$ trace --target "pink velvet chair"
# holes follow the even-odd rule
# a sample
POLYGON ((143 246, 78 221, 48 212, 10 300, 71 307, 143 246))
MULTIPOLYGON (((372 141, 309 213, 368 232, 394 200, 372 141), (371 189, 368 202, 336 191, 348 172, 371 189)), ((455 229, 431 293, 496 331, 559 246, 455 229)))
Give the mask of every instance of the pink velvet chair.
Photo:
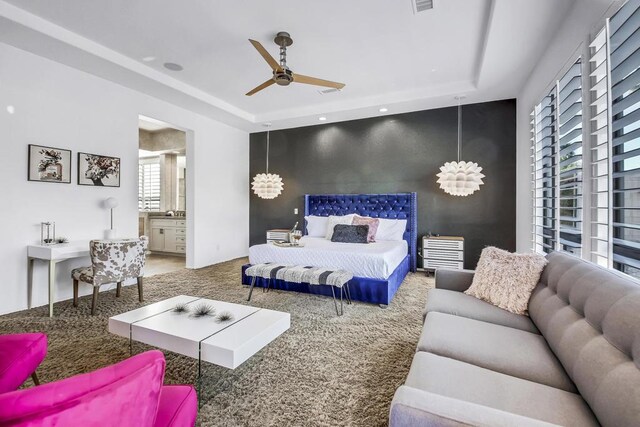
POLYGON ((18 334, 0 335, 0 393, 17 390, 30 375, 37 386, 39 382, 35 372, 37 368, 44 359, 47 352, 47 338, 45 334, 39 333, 26 333, 24 334, 18 334))
POLYGON ((0 395, 0 426, 83 426, 194 427, 197 412, 197 398, 193 386, 163 386, 165 364, 164 355, 160 351, 154 350, 137 355, 117 364, 106 367, 90 373, 80 375, 28 389, 14 391, 0 395))

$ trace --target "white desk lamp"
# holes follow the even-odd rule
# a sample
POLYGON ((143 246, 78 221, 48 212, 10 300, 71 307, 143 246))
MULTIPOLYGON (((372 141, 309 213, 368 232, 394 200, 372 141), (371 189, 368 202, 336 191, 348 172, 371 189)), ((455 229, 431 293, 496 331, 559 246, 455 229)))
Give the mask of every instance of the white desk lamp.
POLYGON ((114 210, 118 205, 118 201, 115 197, 110 197, 105 200, 104 205, 108 209, 110 209, 110 229, 106 231, 106 239, 115 239, 116 234, 116 230, 114 227, 114 210))

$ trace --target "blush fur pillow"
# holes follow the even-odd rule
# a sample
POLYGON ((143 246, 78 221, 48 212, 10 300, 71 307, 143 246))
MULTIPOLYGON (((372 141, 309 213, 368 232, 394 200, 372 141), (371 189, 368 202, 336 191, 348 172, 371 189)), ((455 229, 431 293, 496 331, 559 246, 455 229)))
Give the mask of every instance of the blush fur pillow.
POLYGON ((464 293, 490 303, 498 307, 516 314, 527 315, 528 303, 532 292, 538 283, 542 272, 547 262, 546 258, 538 254, 526 254, 512 253, 493 247, 486 247, 482 252, 475 272, 472 284, 464 293))
POLYGON ((377 230, 379 225, 379 219, 377 218, 363 217, 356 215, 353 220, 352 225, 368 225, 368 242, 371 243, 375 242, 377 230))

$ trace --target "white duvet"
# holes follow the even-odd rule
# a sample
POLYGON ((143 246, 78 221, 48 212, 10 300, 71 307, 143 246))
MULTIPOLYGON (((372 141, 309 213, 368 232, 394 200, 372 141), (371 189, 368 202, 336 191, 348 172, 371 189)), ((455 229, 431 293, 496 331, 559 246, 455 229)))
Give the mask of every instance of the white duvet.
POLYGON ((251 264, 266 263, 278 263, 290 265, 298 265, 338 269, 342 269, 352 272, 354 276, 370 278, 387 279, 408 253, 408 246, 406 241, 383 241, 365 244, 345 243, 332 242, 324 238, 304 236, 299 243, 305 247, 293 248, 279 247, 272 244, 262 244, 249 247, 249 260, 251 264))

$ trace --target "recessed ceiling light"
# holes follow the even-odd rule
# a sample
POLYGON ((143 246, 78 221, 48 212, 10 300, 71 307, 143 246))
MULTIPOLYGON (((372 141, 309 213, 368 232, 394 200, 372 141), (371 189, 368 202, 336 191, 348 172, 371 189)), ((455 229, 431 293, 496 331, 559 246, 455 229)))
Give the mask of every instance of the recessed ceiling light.
POLYGON ((144 62, 150 62, 155 60, 157 58, 154 56, 145 56, 147 57, 143 57, 142 60, 144 62))
POLYGON ((9 105, 6 107, 6 111, 10 114, 14 114, 15 112, 15 107, 11 105, 9 105))
POLYGON ((183 69, 183 68, 180 64, 169 62, 165 63, 164 62, 164 67, 172 71, 182 71, 183 69))
POLYGON ((378 111, 383 113, 388 111, 389 110, 385 107, 383 107, 379 109, 380 110, 378 111))
POLYGON ((431 69, 431 72, 436 72, 436 71, 435 67, 434 69, 431 69))
POLYGON ((319 116, 319 121, 326 121, 327 119, 326 117, 322 116, 320 118, 319 116))

